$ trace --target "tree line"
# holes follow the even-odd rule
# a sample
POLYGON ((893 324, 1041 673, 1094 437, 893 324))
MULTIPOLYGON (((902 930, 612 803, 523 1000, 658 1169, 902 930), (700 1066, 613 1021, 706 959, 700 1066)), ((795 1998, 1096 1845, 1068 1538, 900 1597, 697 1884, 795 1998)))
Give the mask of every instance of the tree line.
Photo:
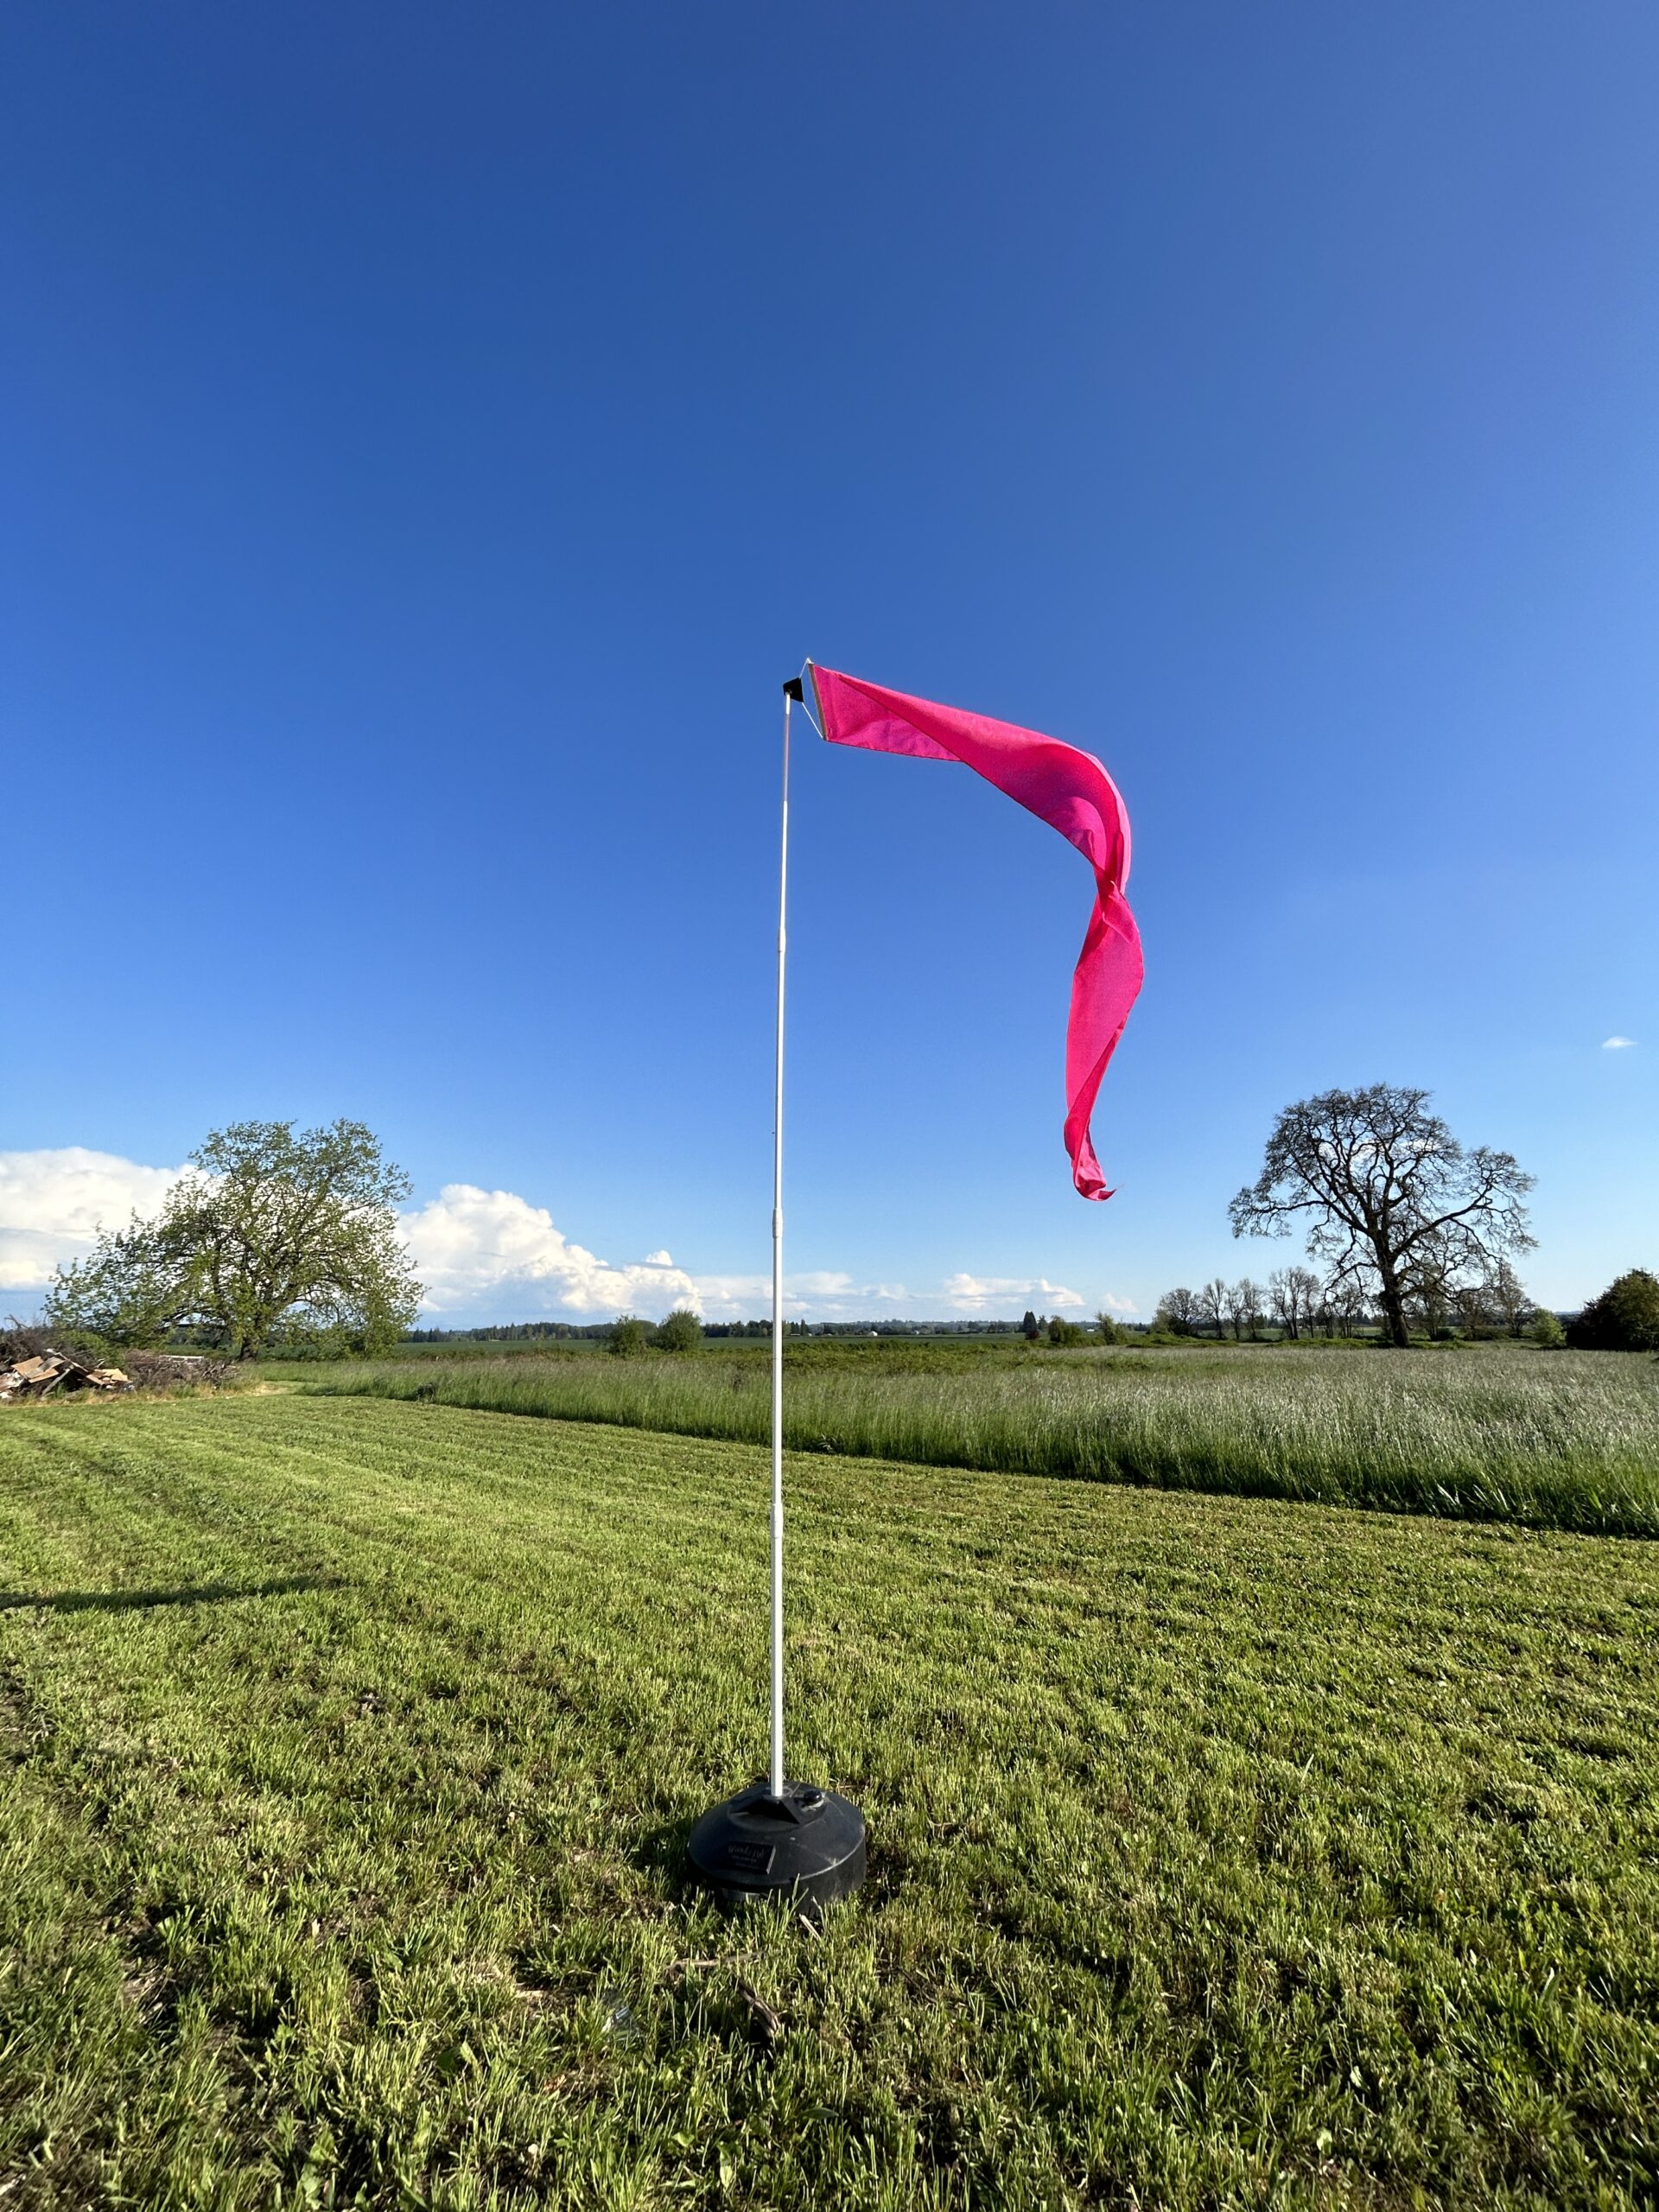
MULTIPOLYGON (((1249 1276, 1171 1290, 1159 1304, 1155 1327, 1171 1335, 1256 1339, 1270 1323, 1282 1338, 1349 1335, 1373 1321, 1394 1346, 1422 1336, 1533 1333, 1545 1344, 1560 1340, 1560 1321, 1530 1301, 1514 1263, 1533 1243, 1524 1200, 1534 1182, 1507 1151, 1460 1144, 1420 1089, 1378 1084, 1297 1101, 1275 1119, 1257 1180, 1237 1192, 1229 1211, 1234 1236, 1304 1234, 1307 1262, 1274 1270, 1263 1286, 1249 1276)), ((412 1186, 365 1124, 346 1120, 302 1131, 292 1122, 245 1122, 210 1134, 155 1217, 101 1233, 88 1256, 60 1268, 45 1300, 48 1325, 67 1338, 137 1350, 194 1341, 244 1360, 270 1351, 327 1356, 384 1351, 403 1338, 437 1342, 448 1332, 414 1328, 423 1294, 402 1238, 397 1208, 412 1186)), ((1568 1339, 1591 1349, 1659 1350, 1659 1279, 1638 1268, 1622 1275, 1571 1322, 1568 1339)), ((473 1338, 603 1338, 615 1347, 690 1349, 705 1336, 769 1334, 766 1320, 704 1325, 683 1308, 656 1328, 626 1315, 613 1323, 534 1322, 467 1330, 473 1338)), ((973 1321, 949 1325, 963 1333, 1022 1332, 1059 1346, 1118 1341, 1122 1325, 1103 1312, 1093 1327, 1027 1312, 1021 1323, 973 1321)), ((818 1324, 814 1333, 907 1333, 913 1324, 818 1324)))
POLYGON ((542 1320, 523 1323, 474 1325, 453 1328, 435 1326, 410 1328, 405 1333, 406 1342, 432 1344, 474 1341, 506 1342, 584 1340, 607 1340, 616 1324, 609 1319, 594 1324, 577 1324, 564 1320, 542 1320))
MULTIPOLYGON (((1178 1286, 1159 1301, 1154 1325, 1160 1332, 1180 1337, 1214 1336, 1217 1340, 1260 1341, 1269 1325, 1281 1339, 1294 1342, 1310 1337, 1352 1337, 1383 1318, 1363 1286, 1351 1280, 1329 1281, 1305 1265, 1274 1270, 1262 1285, 1246 1276, 1230 1283, 1218 1277, 1194 1289, 1178 1286)), ((1560 1318, 1534 1304, 1510 1262, 1501 1260, 1486 1276, 1444 1287, 1428 1282, 1415 1287, 1402 1306, 1408 1336, 1521 1337, 1529 1333, 1546 1344, 1565 1340, 1560 1318)))

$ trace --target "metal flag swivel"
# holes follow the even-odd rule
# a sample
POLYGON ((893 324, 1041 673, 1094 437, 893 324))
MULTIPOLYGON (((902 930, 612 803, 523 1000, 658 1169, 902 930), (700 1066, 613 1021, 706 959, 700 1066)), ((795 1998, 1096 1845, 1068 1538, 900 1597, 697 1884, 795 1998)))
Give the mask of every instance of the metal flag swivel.
POLYGON ((773 1182, 772 1220, 772 1273, 771 1440, 770 1756, 768 1775, 702 1815, 690 1838, 688 1850, 694 1873, 729 1909, 766 1896, 781 1896, 815 1911, 859 1887, 866 1872, 866 1831, 862 1815, 847 1799, 821 1787, 787 1781, 785 1763, 784 1661, 783 1179, 784 1072, 791 715, 792 705, 804 702, 799 677, 785 683, 775 1039, 773 1182))

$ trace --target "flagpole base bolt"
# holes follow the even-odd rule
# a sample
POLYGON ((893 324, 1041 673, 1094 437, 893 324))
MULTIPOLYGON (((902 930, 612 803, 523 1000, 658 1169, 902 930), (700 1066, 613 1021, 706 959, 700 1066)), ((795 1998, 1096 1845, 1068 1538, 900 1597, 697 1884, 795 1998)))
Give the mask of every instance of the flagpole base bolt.
POLYGON ((687 1846, 692 1874, 722 1910, 734 1911, 766 1898, 778 1898, 817 1918, 826 1906, 859 1889, 866 1873, 866 1824, 859 1808, 835 1792, 796 1782, 785 1782, 781 1797, 775 1796, 764 1777, 705 1813, 693 1829, 687 1846))

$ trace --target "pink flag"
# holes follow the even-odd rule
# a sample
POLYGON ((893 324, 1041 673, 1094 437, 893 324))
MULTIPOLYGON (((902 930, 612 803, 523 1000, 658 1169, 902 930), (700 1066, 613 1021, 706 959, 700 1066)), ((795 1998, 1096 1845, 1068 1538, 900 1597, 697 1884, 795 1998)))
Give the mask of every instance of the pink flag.
POLYGON ((1129 823, 1122 799, 1101 763, 1089 753, 1039 733, 902 694, 808 664, 824 737, 832 742, 964 764, 1058 831, 1082 852, 1095 871, 1097 895, 1074 974, 1067 1035, 1065 1142, 1077 1192, 1091 1200, 1109 1198, 1090 1137, 1089 1120, 1102 1079, 1141 984, 1144 968, 1138 930, 1123 893, 1131 860, 1129 823))

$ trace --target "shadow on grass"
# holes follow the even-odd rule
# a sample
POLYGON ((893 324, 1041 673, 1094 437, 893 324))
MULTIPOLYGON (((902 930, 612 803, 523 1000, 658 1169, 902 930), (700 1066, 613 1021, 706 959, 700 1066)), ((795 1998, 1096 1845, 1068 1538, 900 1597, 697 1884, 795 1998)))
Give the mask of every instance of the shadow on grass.
POLYGON ((302 1574, 251 1585, 214 1583, 173 1590, 143 1590, 105 1592, 76 1592, 41 1594, 0 1592, 0 1611, 30 1608, 67 1612, 86 1611, 118 1611, 264 1597, 339 1586, 339 1578, 302 1574))
POLYGON ((690 1814, 652 1823, 637 1836, 628 1854, 633 1865, 641 1871, 658 1873, 677 1897, 693 1889, 687 1849, 690 1834, 700 1814, 690 1814))

